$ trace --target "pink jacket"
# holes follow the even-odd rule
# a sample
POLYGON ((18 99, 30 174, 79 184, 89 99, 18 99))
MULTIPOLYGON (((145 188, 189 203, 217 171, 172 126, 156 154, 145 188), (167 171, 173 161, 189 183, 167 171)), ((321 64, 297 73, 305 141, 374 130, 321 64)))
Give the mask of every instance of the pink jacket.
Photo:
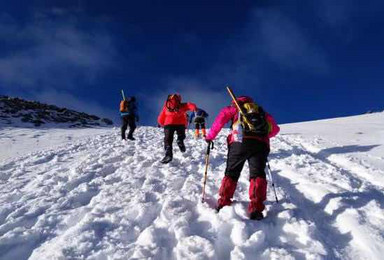
MULTIPOLYGON (((238 119, 238 109, 234 106, 227 106, 221 110, 219 114, 212 125, 208 134, 205 140, 214 140, 225 124, 232 120, 232 122, 236 122, 238 119)), ((280 130, 279 126, 278 126, 273 118, 270 114, 266 113, 266 118, 270 126, 271 130, 267 137, 257 137, 258 140, 265 142, 269 144, 269 139, 277 135, 280 130)), ((237 100, 244 103, 249 102, 254 102, 250 97, 238 97, 237 100)), ((227 139, 229 144, 234 143, 234 131, 233 129, 227 139)), ((254 138, 256 137, 251 137, 254 138)))

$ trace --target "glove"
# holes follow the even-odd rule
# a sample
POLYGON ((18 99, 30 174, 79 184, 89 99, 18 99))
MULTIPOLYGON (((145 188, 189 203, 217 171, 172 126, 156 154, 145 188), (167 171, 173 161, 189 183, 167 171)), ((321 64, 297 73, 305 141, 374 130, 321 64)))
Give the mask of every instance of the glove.
POLYGON ((205 138, 205 141, 209 144, 213 142, 214 141, 208 138, 205 138))
POLYGON ((209 151, 213 149, 214 149, 214 143, 212 139, 206 138, 205 139, 205 140, 207 143, 208 144, 207 149, 207 153, 209 156, 209 151))

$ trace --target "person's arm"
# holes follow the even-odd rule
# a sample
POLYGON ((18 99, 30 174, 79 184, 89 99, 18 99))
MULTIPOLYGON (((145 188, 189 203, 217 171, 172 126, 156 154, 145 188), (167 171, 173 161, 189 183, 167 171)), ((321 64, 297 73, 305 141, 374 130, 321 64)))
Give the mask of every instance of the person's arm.
POLYGON ((187 111, 196 111, 197 110, 197 106, 193 103, 189 102, 187 104, 186 102, 187 111))
POLYGON ((269 114, 267 112, 266 117, 269 127, 269 132, 268 137, 271 138, 275 136, 279 133, 280 129, 280 128, 277 124, 273 117, 269 114))
POLYGON ((158 121, 157 119, 159 125, 162 126, 164 126, 165 120, 165 106, 164 106, 158 117, 158 121))
POLYGON ((211 141, 215 139, 218 134, 224 126, 227 123, 232 119, 237 112, 236 108, 229 106, 222 109, 219 114, 215 119, 206 138, 207 141, 211 141))

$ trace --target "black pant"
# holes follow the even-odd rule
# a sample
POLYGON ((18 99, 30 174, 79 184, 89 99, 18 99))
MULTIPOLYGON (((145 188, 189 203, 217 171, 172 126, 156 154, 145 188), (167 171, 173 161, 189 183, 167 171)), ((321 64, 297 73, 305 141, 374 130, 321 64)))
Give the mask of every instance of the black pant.
POLYGON ((134 115, 126 115, 122 117, 121 135, 122 139, 126 139, 126 137, 125 133, 129 125, 128 139, 133 137, 133 133, 136 128, 136 123, 135 121, 136 119, 134 115))
POLYGON ((200 129, 201 126, 201 129, 205 129, 205 119, 201 117, 197 117, 199 118, 195 118, 194 122, 195 126, 195 129, 200 129))
POLYGON ((172 147, 174 135, 175 131, 177 134, 177 142, 179 143, 181 142, 182 143, 186 137, 185 132, 186 127, 183 125, 168 125, 164 127, 164 132, 165 136, 164 137, 164 147, 166 151, 166 153, 172 155, 172 147))
POLYGON ((201 129, 205 129, 205 123, 195 123, 195 129, 199 129, 197 130, 201 129))
POLYGON ((250 179, 258 177, 266 178, 265 169, 267 160, 270 150, 269 145, 263 142, 253 139, 244 139, 243 143, 235 142, 229 145, 228 150, 227 164, 225 172, 225 175, 230 177, 236 181, 239 179, 241 172, 246 161, 248 161, 249 169, 249 177, 250 179))

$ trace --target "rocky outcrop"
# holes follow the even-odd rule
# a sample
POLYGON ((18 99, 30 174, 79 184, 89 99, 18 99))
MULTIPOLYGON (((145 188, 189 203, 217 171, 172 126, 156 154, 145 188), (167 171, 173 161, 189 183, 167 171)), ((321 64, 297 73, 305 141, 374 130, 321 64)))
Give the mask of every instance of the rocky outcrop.
POLYGON ((23 99, 4 96, 0 96, 0 123, 9 125, 26 124, 36 126, 40 126, 52 124, 57 124, 69 127, 81 127, 104 126, 108 126, 113 125, 113 122, 109 119, 83 113, 68 109, 33 101, 27 101, 23 99))

